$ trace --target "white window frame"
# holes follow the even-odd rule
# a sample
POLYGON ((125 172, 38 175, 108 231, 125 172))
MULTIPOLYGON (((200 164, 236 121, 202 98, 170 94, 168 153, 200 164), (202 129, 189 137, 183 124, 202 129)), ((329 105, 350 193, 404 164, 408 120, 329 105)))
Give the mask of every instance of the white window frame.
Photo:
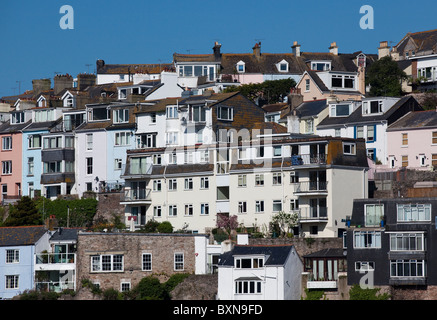
POLYGON ((113 123, 128 123, 129 121, 129 110, 127 109, 115 109, 117 110, 113 110, 113 123))
POLYGON ((2 175, 8 175, 12 174, 12 161, 10 160, 5 160, 7 161, 2 161, 2 175))
POLYGON ((8 151, 12 150, 12 136, 4 136, 6 137, 2 137, 2 150, 4 151, 8 151))
POLYGON ((103 255, 93 255, 90 257, 91 261, 90 260, 91 264, 90 272, 93 273, 102 273, 119 272, 123 272, 124 270, 124 255, 120 254, 105 254, 103 255), (110 258, 109 262, 107 261, 103 261, 103 257, 110 258), (119 258, 120 257, 121 257, 121 261, 122 262, 114 260, 119 258), (106 268, 109 264, 109 269, 104 269, 105 266, 106 268), (120 264, 121 268, 117 265, 120 264))
POLYGON ((255 213, 264 213, 265 208, 264 204, 264 200, 256 200, 255 203, 255 213))
POLYGON ((174 271, 184 271, 184 253, 180 252, 175 252, 174 255, 174 271))
POLYGON ((142 271, 152 271, 152 262, 153 260, 152 253, 142 253, 142 271), (147 258, 149 259, 146 259, 147 258))

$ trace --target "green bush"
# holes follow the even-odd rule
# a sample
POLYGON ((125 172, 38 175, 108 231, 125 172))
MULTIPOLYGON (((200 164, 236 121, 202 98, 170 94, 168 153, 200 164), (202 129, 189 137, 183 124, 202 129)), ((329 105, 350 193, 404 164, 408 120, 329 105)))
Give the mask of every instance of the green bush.
POLYGON ((379 294, 380 288, 376 288, 370 289, 371 288, 362 289, 360 285, 356 284, 351 287, 351 288, 349 292, 350 298, 350 300, 388 300, 390 297, 389 293, 379 294))
POLYGON ((165 285, 160 282, 158 278, 151 276, 143 277, 136 288, 137 296, 136 298, 139 300, 163 300, 168 298, 168 295, 165 289, 165 285))
POLYGON ((170 222, 166 221, 164 221, 157 226, 157 231, 160 233, 172 233, 173 231, 173 227, 170 222))

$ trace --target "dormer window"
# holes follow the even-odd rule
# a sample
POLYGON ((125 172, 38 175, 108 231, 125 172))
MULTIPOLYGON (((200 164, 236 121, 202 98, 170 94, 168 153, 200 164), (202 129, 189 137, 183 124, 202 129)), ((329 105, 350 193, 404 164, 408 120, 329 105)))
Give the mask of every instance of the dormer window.
POLYGON ((52 109, 48 109, 44 110, 39 110, 35 111, 35 122, 43 122, 54 121, 54 110, 52 109))
POLYGON ((66 92, 62 98, 63 102, 63 106, 66 107, 73 107, 75 106, 74 99, 73 95, 71 93, 67 92, 66 92))
POLYGON ((331 104, 330 107, 330 117, 342 117, 349 116, 351 112, 352 106, 351 104, 331 104))
POLYGON ((10 121, 11 119, 11 124, 15 124, 24 123, 24 112, 14 112, 16 113, 12 113, 11 116, 10 121))
POLYGON ((355 89, 355 76, 351 75, 332 74, 331 83, 332 88, 355 89))
POLYGON ((251 268, 249 269, 258 268, 263 268, 264 266, 264 257, 238 257, 240 258, 235 258, 234 263, 235 261, 235 268, 241 269, 242 268, 251 268))
POLYGON ((289 70, 289 65, 287 61, 285 60, 284 60, 280 61, 280 62, 276 64, 276 66, 280 73, 281 72, 288 72, 289 70))
POLYGON ((245 63, 243 61, 239 61, 236 66, 237 72, 240 73, 244 73, 245 71, 245 63))
POLYGON ((362 106, 362 113, 363 115, 378 114, 382 113, 383 101, 381 100, 375 100, 373 101, 363 101, 362 106))
POLYGON ((88 120, 91 121, 97 121, 108 120, 110 119, 110 115, 109 110, 105 107, 103 108, 92 108, 88 109, 88 120))
POLYGON ((329 61, 311 61, 311 70, 318 71, 327 71, 331 70, 331 62, 329 61))
POLYGON ((47 107, 46 100, 46 98, 42 96, 40 96, 40 97, 37 101, 38 107, 47 107))
POLYGON ((130 120, 129 119, 128 109, 121 109, 117 110, 113 110, 113 115, 114 123, 126 123, 130 120))

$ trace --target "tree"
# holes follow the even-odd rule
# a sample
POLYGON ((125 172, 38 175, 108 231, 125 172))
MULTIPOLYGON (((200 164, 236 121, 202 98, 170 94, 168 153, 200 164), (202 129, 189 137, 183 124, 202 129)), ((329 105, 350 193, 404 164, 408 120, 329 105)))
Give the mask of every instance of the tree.
POLYGON ((217 214, 217 227, 221 228, 225 230, 229 236, 231 235, 231 231, 236 229, 238 226, 238 218, 236 215, 230 216, 226 214, 217 214))
POLYGON ((292 214, 281 211, 272 216, 271 224, 272 222, 272 229, 275 230, 279 231, 279 236, 286 236, 289 232, 290 234, 290 229, 291 229, 297 225, 298 218, 298 214, 292 214))
POLYGON ((400 69, 396 61, 395 61, 389 56, 385 56, 372 64, 368 69, 368 73, 366 79, 367 84, 370 85, 370 96, 398 96, 402 95, 402 81, 408 78, 405 72, 400 69))
POLYGON ((148 276, 141 279, 139 283, 135 289, 137 294, 137 300, 161 300, 168 299, 168 294, 166 290, 165 285, 160 282, 159 279, 153 276, 148 276))
POLYGON ((6 220, 4 224, 6 226, 23 226, 38 225, 42 224, 42 218, 36 207, 34 201, 29 197, 25 196, 20 199, 15 206, 11 207, 11 210, 9 216, 6 220))
POLYGON ((224 92, 234 92, 239 91, 243 95, 254 102, 255 102, 260 98, 266 100, 270 104, 281 102, 283 102, 284 98, 289 94, 291 88, 295 87, 296 83, 293 79, 289 79, 273 80, 268 80, 261 83, 250 84, 246 84, 239 86, 232 86, 225 89, 224 92))

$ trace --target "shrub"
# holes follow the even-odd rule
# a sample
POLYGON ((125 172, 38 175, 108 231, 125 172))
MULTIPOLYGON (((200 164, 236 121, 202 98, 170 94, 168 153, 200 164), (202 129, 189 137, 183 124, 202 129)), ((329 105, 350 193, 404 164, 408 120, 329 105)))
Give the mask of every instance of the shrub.
POLYGON ((173 231, 173 227, 170 222, 166 221, 164 221, 157 226, 157 231, 160 233, 172 233, 173 231))
POLYGON ((362 289, 360 285, 356 284, 351 287, 351 288, 349 292, 350 298, 350 300, 388 300, 390 297, 389 293, 379 294, 380 288, 376 288, 370 289, 371 288, 362 289))
POLYGON ((167 292, 163 283, 162 285, 158 278, 151 276, 142 278, 136 289, 137 295, 137 300, 163 300, 168 298, 167 292))

